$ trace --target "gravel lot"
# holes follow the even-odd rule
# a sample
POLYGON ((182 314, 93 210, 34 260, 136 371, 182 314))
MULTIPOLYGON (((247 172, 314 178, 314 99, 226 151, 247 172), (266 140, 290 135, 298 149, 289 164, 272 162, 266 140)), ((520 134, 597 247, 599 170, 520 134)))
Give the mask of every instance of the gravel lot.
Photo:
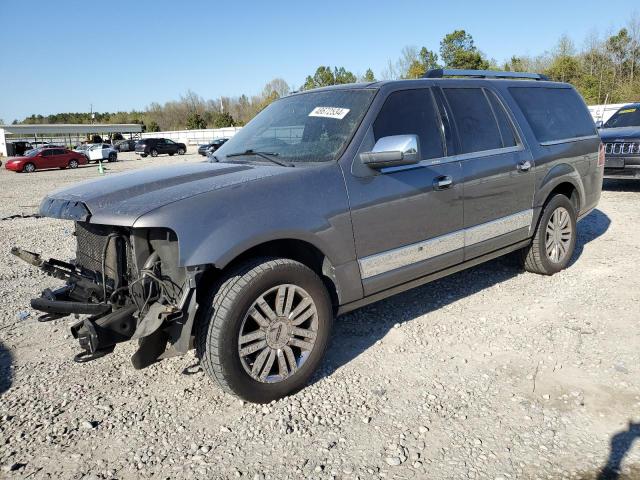
MULTIPOLYGON (((29 298, 53 282, 9 255, 12 244, 63 259, 72 258, 74 242, 70 223, 47 219, 23 218, 0 221, 0 478, 348 478, 496 478, 596 478, 605 466, 623 469, 620 478, 640 478, 640 424, 640 359, 640 248, 640 183, 606 182, 600 207, 580 223, 577 252, 572 267, 551 279, 522 272, 513 258, 501 259, 364 308, 338 319, 327 359, 311 385, 295 396, 264 406, 249 405, 220 392, 201 370, 193 354, 165 361, 137 373, 128 362, 135 345, 123 345, 112 355, 83 366, 71 360, 79 348, 68 332, 68 319, 40 325, 28 307, 29 298)), ((35 212, 42 196, 54 188, 99 175, 94 165, 73 171, 38 172, 28 175, 0 170, 0 217, 35 212)), ((136 160, 133 154, 122 154, 123 161, 108 165, 109 172, 200 159, 195 155, 136 160)))

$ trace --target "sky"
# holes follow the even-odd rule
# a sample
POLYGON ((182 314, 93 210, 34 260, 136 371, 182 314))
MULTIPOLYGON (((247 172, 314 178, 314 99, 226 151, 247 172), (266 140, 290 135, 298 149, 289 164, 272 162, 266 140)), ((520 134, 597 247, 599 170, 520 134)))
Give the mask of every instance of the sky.
POLYGON ((0 0, 0 45, 4 46, 0 68, 0 119, 8 123, 32 114, 90 111, 141 110, 151 103, 177 99, 189 89, 206 98, 258 94, 266 82, 279 76, 296 88, 320 65, 342 66, 359 75, 371 68, 379 77, 390 59, 395 62, 404 46, 413 45, 437 51, 443 35, 459 28, 471 33, 479 50, 500 63, 514 55, 537 55, 553 49, 562 33, 570 36, 579 48, 587 35, 595 30, 602 34, 618 30, 631 13, 640 10, 638 0, 602 0, 469 1, 339 1, 271 0, 183 1, 150 0, 93 2, 65 0, 0 0))

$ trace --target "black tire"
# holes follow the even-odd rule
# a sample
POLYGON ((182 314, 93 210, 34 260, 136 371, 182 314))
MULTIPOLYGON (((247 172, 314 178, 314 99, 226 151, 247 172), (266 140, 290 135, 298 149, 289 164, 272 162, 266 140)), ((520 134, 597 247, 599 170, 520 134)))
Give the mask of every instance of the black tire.
POLYGON ((28 162, 23 167, 22 172, 27 173, 31 173, 35 171, 36 169, 36 167, 34 163, 28 162))
POLYGON ((185 153, 185 148, 184 150, 181 146, 177 151, 178 155, 184 155, 185 153))
POLYGON ((564 195, 560 194, 556 194, 548 200, 543 210, 540 218, 531 245, 523 250, 523 264, 526 271, 543 275, 552 275, 564 269, 570 261, 575 249, 577 231, 576 227, 577 223, 577 213, 574 204, 564 195), (547 247, 547 242, 552 240, 547 231, 551 219, 555 211, 562 212, 563 210, 569 213, 568 225, 571 230, 567 237, 566 245, 562 251, 562 257, 558 259, 554 260, 550 254, 547 247))
MULTIPOLYGON (((241 264, 227 273, 211 290, 205 300, 201 302, 195 331, 196 353, 208 375, 218 383, 224 391, 251 402, 266 403, 298 391, 304 386, 319 365, 327 346, 333 321, 333 312, 330 298, 322 281, 311 269, 296 261, 280 258, 258 258, 241 264), (291 285, 304 289, 313 302, 317 312, 317 328, 313 348, 299 368, 283 380, 272 383, 264 383, 253 378, 245 368, 239 354, 239 337, 248 312, 256 300, 269 290, 283 285, 291 285)), ((269 326, 264 332, 270 333, 269 326)))
MULTIPOLYGON (((68 167, 71 169, 73 169, 77 168, 79 164, 77 160, 75 159, 71 159, 68 163, 68 167)), ((65 168, 64 166, 63 168, 65 168)))
POLYGON ((143 158, 146 158, 147 156, 147 154, 143 154, 145 153, 139 155, 143 158))
POLYGON ((108 158, 108 162, 116 162, 117 160, 117 154, 114 152, 113 152, 109 154, 108 158))
POLYGON ((175 154, 173 153, 168 153, 169 156, 173 156, 175 154))
POLYGON ((157 157, 158 155, 158 151, 154 149, 150 151, 150 153, 152 157, 157 157))

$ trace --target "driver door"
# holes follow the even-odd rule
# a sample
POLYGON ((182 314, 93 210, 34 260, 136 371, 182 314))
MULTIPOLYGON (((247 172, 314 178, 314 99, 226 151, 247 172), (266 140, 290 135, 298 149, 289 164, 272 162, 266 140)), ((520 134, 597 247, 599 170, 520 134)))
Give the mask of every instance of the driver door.
POLYGON ((463 221, 462 169, 460 162, 446 157, 445 129, 434 97, 429 87, 392 92, 387 98, 361 147, 360 152, 372 151, 375 144, 382 139, 397 135, 418 135, 420 163, 374 170, 362 164, 359 155, 354 160, 354 167, 347 179, 356 248, 365 296, 412 280, 463 261, 464 244, 463 221))

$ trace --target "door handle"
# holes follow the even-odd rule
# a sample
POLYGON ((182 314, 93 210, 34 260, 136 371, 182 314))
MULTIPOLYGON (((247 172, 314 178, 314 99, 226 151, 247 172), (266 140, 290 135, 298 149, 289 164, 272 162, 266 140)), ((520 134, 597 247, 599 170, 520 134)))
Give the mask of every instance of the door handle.
POLYGON ((433 182, 434 188, 436 190, 444 190, 449 188, 453 185, 453 181, 451 177, 449 176, 441 176, 436 178, 435 178, 433 182))
POLYGON ((527 172, 531 169, 532 165, 530 161, 526 160, 527 161, 519 162, 517 165, 517 167, 518 171, 523 172, 527 172))

